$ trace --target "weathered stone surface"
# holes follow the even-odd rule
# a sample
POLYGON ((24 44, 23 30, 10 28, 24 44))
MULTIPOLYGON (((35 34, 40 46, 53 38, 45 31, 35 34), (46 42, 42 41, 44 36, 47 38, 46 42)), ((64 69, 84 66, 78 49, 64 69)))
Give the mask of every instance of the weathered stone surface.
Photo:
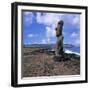
POLYGON ((55 55, 58 56, 57 59, 61 54, 62 56, 64 52, 63 49, 63 38, 64 38, 62 33, 63 27, 63 21, 62 20, 58 22, 56 29, 56 35, 57 39, 56 46, 55 55))

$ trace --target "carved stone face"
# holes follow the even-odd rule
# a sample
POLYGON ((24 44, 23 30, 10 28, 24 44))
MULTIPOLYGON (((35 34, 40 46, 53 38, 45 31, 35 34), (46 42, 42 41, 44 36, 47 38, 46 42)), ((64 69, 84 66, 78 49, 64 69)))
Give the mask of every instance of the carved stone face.
POLYGON ((62 21, 63 20, 59 21, 57 25, 56 30, 63 26, 64 22, 62 21))
POLYGON ((62 31, 63 27, 62 29, 63 25, 63 21, 61 21, 63 20, 59 21, 55 29, 56 31, 56 35, 57 37, 61 35, 62 35, 62 31))

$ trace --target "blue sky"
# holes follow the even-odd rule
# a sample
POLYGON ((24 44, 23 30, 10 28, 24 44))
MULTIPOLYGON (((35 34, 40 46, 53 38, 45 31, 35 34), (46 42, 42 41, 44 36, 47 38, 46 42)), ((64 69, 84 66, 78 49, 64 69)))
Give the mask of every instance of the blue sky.
POLYGON ((55 28, 57 24, 57 23, 59 20, 63 20, 64 22, 63 32, 64 38, 64 43, 68 44, 79 45, 80 45, 80 14, 60 13, 55 13, 39 12, 23 11, 23 43, 24 45, 31 44, 49 44, 54 43, 54 44, 56 43, 55 28))

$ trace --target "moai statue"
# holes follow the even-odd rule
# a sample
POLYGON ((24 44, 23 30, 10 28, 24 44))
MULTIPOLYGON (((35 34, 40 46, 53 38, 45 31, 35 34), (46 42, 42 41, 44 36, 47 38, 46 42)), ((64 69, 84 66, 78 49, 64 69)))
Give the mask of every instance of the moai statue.
POLYGON ((57 56, 62 57, 64 52, 63 47, 63 38, 64 38, 62 33, 63 27, 64 22, 61 20, 60 20, 57 25, 56 30, 55 28, 56 32, 56 36, 57 38, 56 47, 55 56, 57 56))

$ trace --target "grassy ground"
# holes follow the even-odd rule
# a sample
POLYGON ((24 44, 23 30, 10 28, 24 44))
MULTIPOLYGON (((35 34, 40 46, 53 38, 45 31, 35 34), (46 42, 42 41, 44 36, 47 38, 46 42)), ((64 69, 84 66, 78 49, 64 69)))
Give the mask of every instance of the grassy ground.
POLYGON ((23 48, 23 53, 22 68, 22 76, 25 77, 32 77, 45 76, 49 76, 64 75, 79 75, 80 73, 80 57, 76 55, 65 54, 64 58, 62 59, 64 60, 59 61, 55 61, 54 58, 54 54, 52 53, 47 53, 42 51, 41 49, 37 48, 23 48))

